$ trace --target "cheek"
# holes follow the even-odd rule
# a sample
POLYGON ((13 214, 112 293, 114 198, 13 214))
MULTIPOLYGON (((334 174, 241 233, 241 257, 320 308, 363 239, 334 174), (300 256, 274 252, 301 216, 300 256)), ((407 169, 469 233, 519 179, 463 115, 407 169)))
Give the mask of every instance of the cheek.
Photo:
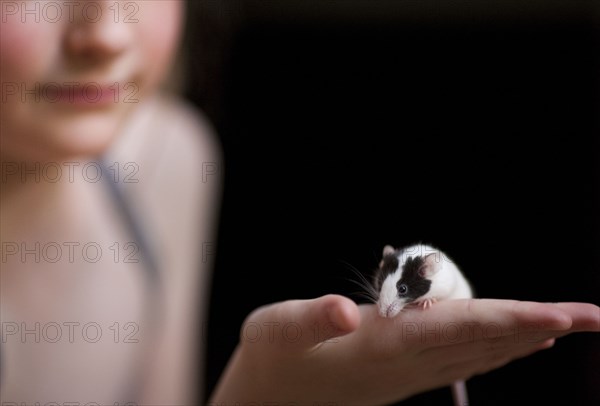
POLYGON ((33 132, 41 116, 32 112, 35 108, 35 104, 27 102, 36 97, 32 93, 36 89, 36 85, 45 81, 49 72, 52 72, 60 59, 61 49, 61 40, 65 28, 64 24, 47 22, 42 19, 36 24, 34 15, 26 15, 25 23, 21 21, 21 13, 11 15, 3 14, 0 39, 0 58, 1 88, 2 94, 0 114, 0 126, 3 136, 1 140, 3 151, 12 150, 11 144, 24 143, 19 139, 23 134, 18 133, 33 132))
POLYGON ((3 15, 0 39, 0 67, 2 74, 2 82, 18 82, 31 83, 44 79, 44 75, 55 65, 60 53, 61 40, 64 29, 64 24, 47 22, 41 19, 39 23, 35 23, 35 16, 26 16, 25 22, 21 22, 21 15, 3 15))
POLYGON ((168 0, 166 1, 149 1, 141 2, 140 11, 138 39, 140 40, 141 51, 146 62, 145 76, 148 84, 155 85, 161 80, 168 71, 174 59, 182 33, 183 10, 185 2, 168 0))

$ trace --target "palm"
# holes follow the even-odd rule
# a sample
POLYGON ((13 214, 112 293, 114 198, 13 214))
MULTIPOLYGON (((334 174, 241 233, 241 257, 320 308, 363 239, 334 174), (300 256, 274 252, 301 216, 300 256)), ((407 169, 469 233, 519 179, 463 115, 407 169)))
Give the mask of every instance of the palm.
POLYGON ((371 405, 388 403, 499 367, 512 360, 552 346, 554 338, 577 331, 599 331, 600 313, 597 306, 586 304, 551 304, 485 299, 463 299, 440 302, 429 309, 407 309, 393 319, 379 317, 374 305, 357 305, 342 296, 329 295, 315 300, 282 302, 259 309, 249 316, 242 330, 242 341, 215 396, 215 400, 244 401, 274 400, 295 402, 299 404, 331 403, 371 405), (244 334, 247 326, 270 326, 270 333, 257 340, 244 334), (227 391, 228 380, 238 389, 227 391))

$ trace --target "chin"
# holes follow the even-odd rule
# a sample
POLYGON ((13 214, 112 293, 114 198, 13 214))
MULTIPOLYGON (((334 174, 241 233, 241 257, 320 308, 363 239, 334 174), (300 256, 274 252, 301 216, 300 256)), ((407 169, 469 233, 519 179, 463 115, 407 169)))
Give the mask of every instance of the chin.
POLYGON ((27 130, 22 130, 19 134, 3 128, 3 134, 10 134, 10 137, 2 137, 2 143, 3 155, 18 161, 46 161, 74 159, 93 159, 103 154, 110 146, 121 130, 125 119, 125 115, 108 112, 91 112, 87 114, 73 117, 55 117, 47 119, 40 119, 33 121, 33 125, 28 126, 27 130))
POLYGON ((49 146, 53 155, 60 156, 67 158, 72 157, 88 157, 92 158, 101 155, 109 148, 121 129, 122 123, 116 120, 108 120, 101 117, 94 117, 72 122, 65 126, 61 126, 56 136, 48 136, 49 146))

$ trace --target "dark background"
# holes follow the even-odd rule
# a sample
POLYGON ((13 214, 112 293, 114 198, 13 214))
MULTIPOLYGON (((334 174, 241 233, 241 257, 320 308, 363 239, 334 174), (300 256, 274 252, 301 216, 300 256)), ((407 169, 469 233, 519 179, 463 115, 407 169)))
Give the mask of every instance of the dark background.
MULTIPOLYGON (((377 264, 384 244, 401 246, 420 241, 438 246, 457 262, 482 297, 542 301, 577 301, 599 303, 600 227, 599 114, 599 15, 593 1, 301 1, 201 1, 189 3, 187 97, 210 116, 221 139, 225 156, 225 183, 207 335, 208 353, 206 393, 211 392, 237 341, 240 323, 251 310, 263 304, 293 298, 311 298, 330 293, 344 294, 360 301, 349 264, 369 276, 377 264)), ((600 404, 600 349, 598 336, 587 333, 561 338, 553 348, 469 381, 470 402, 475 405, 581 405, 600 404)), ((440 389, 402 402, 407 405, 451 404, 450 389, 440 389)))

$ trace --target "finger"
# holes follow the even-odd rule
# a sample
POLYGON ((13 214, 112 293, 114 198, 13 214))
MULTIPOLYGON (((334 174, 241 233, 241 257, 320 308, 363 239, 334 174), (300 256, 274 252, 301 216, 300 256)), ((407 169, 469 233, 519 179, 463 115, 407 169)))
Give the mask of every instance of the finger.
POLYGON ((460 342, 467 342, 539 331, 566 331, 572 326, 571 316, 564 310, 553 304, 507 300, 485 299, 459 299, 439 302, 431 308, 426 310, 418 309, 406 309, 400 315, 393 319, 394 326, 400 339, 420 344, 424 347, 445 345, 460 342))
POLYGON ((311 348, 321 343, 347 334, 357 329, 360 322, 360 315, 356 304, 351 300, 339 295, 327 295, 316 299, 306 300, 291 300, 267 306, 250 315, 244 325, 245 330, 251 327, 258 332, 254 334, 254 341, 276 345, 288 351, 292 348, 296 348, 300 350, 311 348), (256 338, 258 334, 262 332, 260 339, 256 338))
POLYGON ((571 327, 572 323, 570 315, 553 304, 523 301, 491 299, 465 299, 440 302, 430 310, 439 310, 439 314, 432 314, 442 320, 448 320, 452 314, 455 321, 461 322, 490 323, 508 327, 507 332, 511 332, 513 327, 521 327, 525 330, 565 330, 571 327))
POLYGON ((568 314, 569 314, 573 322, 571 329, 570 327, 571 332, 580 332, 584 331, 595 332, 600 332, 600 307, 590 303, 554 303, 553 305, 568 314))

